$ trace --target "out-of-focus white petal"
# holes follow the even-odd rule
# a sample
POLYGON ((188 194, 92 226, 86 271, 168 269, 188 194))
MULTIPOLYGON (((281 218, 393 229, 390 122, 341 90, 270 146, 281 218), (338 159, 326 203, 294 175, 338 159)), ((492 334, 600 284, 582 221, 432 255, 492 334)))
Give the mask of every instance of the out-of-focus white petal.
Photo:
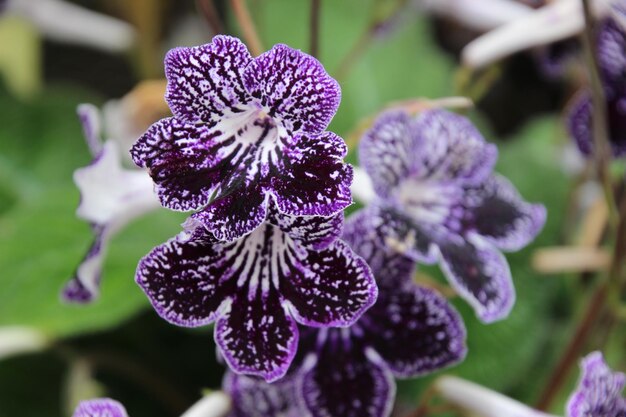
MULTIPOLYGON (((471 68, 479 68, 517 52, 530 48, 544 45, 568 38, 581 32, 585 24, 581 0, 557 0, 549 4, 507 24, 499 27, 474 40, 467 45, 462 52, 462 63, 471 68)), ((600 17, 607 15, 611 10, 612 0, 595 0, 593 4, 593 13, 600 17)))
POLYGON ((372 182, 369 176, 363 169, 358 167, 354 167, 353 174, 353 181, 351 185, 351 191, 354 198, 363 204, 367 204, 373 200, 376 196, 372 182))
POLYGON ((509 0, 422 0, 421 5, 427 12, 453 19, 468 28, 480 31, 487 31, 509 22, 513 21, 526 16, 532 13, 533 9, 520 3, 509 0))
POLYGON ((184 413, 181 417, 223 417, 230 411, 231 405, 230 397, 221 391, 215 391, 203 397, 184 413))
POLYGON ((146 171, 125 169, 121 166, 119 146, 115 141, 110 140, 105 143, 102 151, 94 161, 89 166, 76 170, 73 178, 81 193, 81 201, 76 213, 79 217, 97 225, 105 225, 114 232, 131 220, 140 215, 160 206, 153 190, 153 182, 146 171))
POLYGON ((0 327, 0 360, 19 354, 34 352, 44 349, 49 345, 50 341, 43 333, 33 328, 18 326, 7 326, 5 327, 0 327))
POLYGON ((6 12, 20 15, 32 22, 44 36, 57 41, 88 46, 111 52, 122 52, 128 50, 133 44, 135 40, 135 32, 131 25, 122 21, 81 7, 61 0, 8 0, 6 12))
POLYGON ((436 390, 441 396, 451 403, 480 417, 556 417, 536 410, 501 394, 466 380, 457 377, 449 376, 441 376, 435 383, 436 390))

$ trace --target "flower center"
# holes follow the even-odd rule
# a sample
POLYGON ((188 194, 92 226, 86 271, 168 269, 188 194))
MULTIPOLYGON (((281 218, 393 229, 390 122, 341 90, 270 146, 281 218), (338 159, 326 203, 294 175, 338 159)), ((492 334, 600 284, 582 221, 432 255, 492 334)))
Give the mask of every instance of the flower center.
POLYGON ((456 186, 413 179, 409 179, 400 184, 396 193, 396 199, 402 206, 407 214, 420 223, 437 224, 442 225, 449 219, 454 216, 454 209, 456 204, 460 199, 460 190, 456 186))

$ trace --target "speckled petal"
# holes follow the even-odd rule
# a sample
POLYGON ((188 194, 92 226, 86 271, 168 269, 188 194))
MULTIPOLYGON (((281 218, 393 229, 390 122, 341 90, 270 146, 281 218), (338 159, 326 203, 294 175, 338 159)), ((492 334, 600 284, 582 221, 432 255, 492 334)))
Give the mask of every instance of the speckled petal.
POLYGON ((296 387, 297 381, 288 375, 278 381, 268 383, 261 379, 227 372, 223 384, 224 389, 232 398, 232 408, 231 417, 302 417, 306 415, 298 400, 296 387))
POLYGON ((466 334, 462 319, 446 299, 431 289, 422 288, 412 283, 406 283, 403 287, 390 291, 381 291, 378 301, 363 317, 358 323, 367 333, 367 341, 382 357, 396 377, 408 378, 426 374, 458 363, 465 357, 466 351, 465 340, 466 334))
POLYGON ((215 330, 215 339, 229 367, 235 372, 263 377, 266 381, 271 382, 282 378, 286 373, 296 353, 298 340, 298 331, 296 323, 287 313, 280 302, 280 296, 275 288, 264 288, 257 286, 252 288, 247 292, 239 292, 236 298, 229 304, 224 313, 217 322, 215 330))
POLYGON ((464 203, 466 209, 463 229, 475 231, 500 249, 508 251, 517 251, 525 246, 534 239, 543 227, 546 219, 546 210, 543 205, 525 203, 513 185, 505 177, 494 175, 479 186, 467 189, 464 195, 464 203))
POLYGON ((291 215, 315 215, 328 216, 337 213, 352 203, 350 187, 353 175, 351 166, 345 164, 342 160, 347 151, 345 144, 340 137, 330 132, 326 132, 318 135, 308 134, 297 137, 292 144, 284 149, 284 159, 276 175, 272 177, 271 182, 277 205, 281 212, 291 215))
POLYGON ((451 235, 439 242, 441 257, 440 265, 449 281, 462 297, 472 305, 478 317, 484 322, 488 323, 503 319, 507 317, 514 303, 515 293, 509 267, 505 258, 497 249, 478 235, 470 234, 465 238, 455 235, 451 235))
POLYGON ((173 324, 188 327, 202 326, 214 321, 221 306, 233 297, 236 280, 232 278, 232 263, 226 259, 223 249, 212 236, 199 227, 188 235, 183 234, 155 248, 139 262, 136 274, 136 281, 147 295, 156 311, 161 317, 173 324))
POLYGON ((288 234, 290 238, 302 246, 308 249, 321 250, 325 249, 341 235, 344 221, 344 216, 342 212, 329 217, 317 216, 291 216, 279 213, 276 208, 271 208, 268 220, 271 224, 278 226, 283 232, 288 234))
POLYGON ((391 411, 395 394, 395 383, 392 375, 384 362, 374 351, 366 349, 348 338, 342 338, 347 330, 330 329, 327 336, 332 340, 327 340, 320 349, 316 356, 311 356, 306 360, 302 370, 303 374, 302 390, 305 405, 313 417, 388 417, 391 411))
POLYGON ((72 417, 128 417, 126 410, 120 403, 114 400, 106 398, 96 399, 81 402, 76 409, 72 417))
POLYGON ((485 179, 491 172, 497 158, 497 149, 495 145, 487 143, 481 134, 467 118, 444 110, 435 109, 423 111, 414 120, 410 128, 417 137, 411 155, 412 171, 420 178, 432 181, 453 181, 463 183, 477 183, 485 179))
POLYGON ((326 249, 318 251, 308 251, 307 256, 302 262, 308 270, 302 269, 302 274, 295 274, 288 279, 283 281, 281 291, 285 299, 289 304, 291 312, 298 322, 310 326, 322 327, 335 326, 347 326, 353 323, 376 301, 377 289, 374 279, 368 266, 363 259, 358 256, 342 240, 338 240, 326 249))
POLYGON ((341 98, 341 91, 338 83, 328 75, 321 63, 311 56, 282 44, 277 44, 269 51, 254 59, 246 68, 244 74, 244 83, 249 94, 253 96, 263 107, 271 117, 278 119, 285 128, 292 134, 301 131, 311 133, 319 133, 325 130, 336 112, 341 98))
POLYGON ((386 197, 399 185, 401 181, 410 176, 412 164, 410 160, 416 137, 415 131, 411 129, 410 116, 404 111, 393 110, 385 112, 378 117, 371 129, 366 132, 359 143, 359 158, 360 164, 370 176, 376 192, 379 196, 386 197))
POLYGON ((229 36, 219 35, 214 37, 211 43, 196 47, 188 48, 184 47, 172 49, 165 58, 165 73, 168 81, 166 95, 166 99, 174 115, 181 120, 193 123, 198 121, 213 122, 223 116, 239 113, 250 98, 245 90, 242 77, 245 68, 252 59, 246 47, 240 40, 229 36))
POLYGON ((584 358, 581 363, 582 373, 578 386, 570 398, 567 405, 567 417, 626 417, 626 399, 621 395, 626 383, 626 377, 623 373, 611 371, 605 362, 601 352, 593 352, 584 358))

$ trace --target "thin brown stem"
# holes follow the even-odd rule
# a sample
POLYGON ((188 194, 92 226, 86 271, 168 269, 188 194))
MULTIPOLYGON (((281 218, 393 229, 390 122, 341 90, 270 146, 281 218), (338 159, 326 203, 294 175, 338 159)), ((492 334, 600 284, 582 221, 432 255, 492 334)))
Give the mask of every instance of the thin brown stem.
POLYGON ((215 34, 224 33, 224 28, 221 19, 214 4, 213 0, 196 0, 197 7, 201 13, 213 33, 215 34))
POLYGON ((310 23, 310 46, 309 51, 312 56, 317 57, 319 56, 319 52, 320 22, 321 4, 321 0, 311 0, 310 23))
POLYGON ((252 54, 256 56, 260 55, 264 50, 263 46, 246 4, 245 0, 231 0, 231 5, 235 14, 235 16, 243 33, 243 36, 252 54))

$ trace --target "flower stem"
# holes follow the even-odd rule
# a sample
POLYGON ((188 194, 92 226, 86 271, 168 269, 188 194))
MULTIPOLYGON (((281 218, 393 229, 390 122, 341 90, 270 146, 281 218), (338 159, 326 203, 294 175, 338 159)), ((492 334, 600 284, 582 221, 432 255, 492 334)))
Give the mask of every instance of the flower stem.
POLYGON ((213 0, 196 0, 196 5, 199 10, 214 34, 224 33, 224 27, 221 20, 220 16, 215 7, 213 0))
POLYGON ((310 25, 310 46, 309 51, 311 56, 318 57, 319 53, 320 22, 321 0, 311 0, 310 25))
POLYGON ((264 50, 263 46, 246 4, 245 0, 231 0, 231 5, 235 14, 235 16, 243 33, 244 38, 253 55, 256 56, 260 55, 264 50))

